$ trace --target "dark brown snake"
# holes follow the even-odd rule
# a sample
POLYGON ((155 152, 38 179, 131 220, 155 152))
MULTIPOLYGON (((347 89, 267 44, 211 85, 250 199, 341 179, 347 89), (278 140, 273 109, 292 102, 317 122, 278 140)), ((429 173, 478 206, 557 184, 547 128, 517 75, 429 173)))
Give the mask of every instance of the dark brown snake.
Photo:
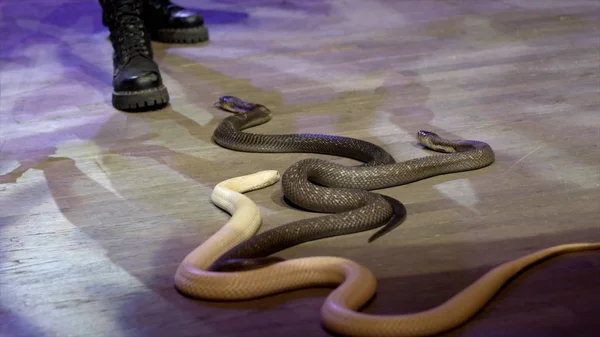
POLYGON ((291 222, 256 235, 236 246, 219 258, 209 269, 215 271, 231 271, 257 268, 283 259, 269 256, 290 247, 313 240, 365 231, 384 226, 369 239, 369 243, 397 227, 406 216, 406 209, 399 200, 369 191, 406 184, 438 175, 473 170, 485 167, 495 162, 495 155, 488 143, 472 140, 449 140, 427 131, 418 131, 417 138, 422 145, 441 154, 427 156, 396 163, 393 157, 382 148, 374 144, 353 138, 320 134, 255 134, 242 131, 267 122, 271 119, 271 111, 263 105, 246 102, 234 96, 222 96, 216 105, 221 109, 235 113, 222 121, 213 133, 213 140, 222 147, 237 151, 269 153, 314 153, 334 155, 355 159, 365 163, 358 166, 346 166, 319 159, 307 159, 296 162, 281 176, 283 195, 294 204, 308 210, 333 214, 291 222))

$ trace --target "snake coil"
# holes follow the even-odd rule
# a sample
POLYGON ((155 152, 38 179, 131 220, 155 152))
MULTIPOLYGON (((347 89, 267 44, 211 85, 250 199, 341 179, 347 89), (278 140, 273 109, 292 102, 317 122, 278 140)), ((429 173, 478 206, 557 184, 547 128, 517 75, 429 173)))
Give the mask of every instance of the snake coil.
POLYGON ((429 149, 444 153, 413 159, 398 164, 388 152, 375 144, 354 138, 319 134, 257 134, 243 131, 249 128, 266 123, 273 117, 271 111, 263 105, 247 102, 233 96, 222 96, 216 106, 234 114, 224 119, 213 132, 213 140, 222 147, 237 151, 271 153, 313 153, 335 155, 363 161, 359 166, 346 166, 319 159, 307 159, 298 161, 286 170, 281 179, 284 196, 294 204, 311 211, 334 214, 289 223, 261 233, 233 248, 222 256, 211 266, 211 270, 234 270, 249 269, 279 261, 277 257, 265 258, 270 255, 301 243, 329 237, 360 232, 384 226, 370 238, 370 242, 389 232, 400 224, 406 215, 406 208, 396 199, 369 191, 401 185, 437 175, 479 169, 494 163, 495 155, 490 146, 484 142, 471 140, 449 140, 427 131, 418 131, 417 136, 418 141, 429 149))

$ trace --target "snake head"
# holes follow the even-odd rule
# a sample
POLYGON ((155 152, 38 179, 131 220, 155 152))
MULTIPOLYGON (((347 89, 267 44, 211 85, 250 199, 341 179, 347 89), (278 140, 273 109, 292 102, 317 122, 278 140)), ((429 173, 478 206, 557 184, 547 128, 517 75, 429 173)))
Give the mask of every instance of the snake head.
POLYGON ((433 132, 424 130, 419 130, 417 134, 417 138, 427 137, 430 138, 439 138, 439 135, 433 132))
POLYGON ((247 113, 257 105, 249 102, 246 102, 234 96, 225 95, 220 97, 218 102, 215 103, 214 106, 223 110, 234 113, 247 113))

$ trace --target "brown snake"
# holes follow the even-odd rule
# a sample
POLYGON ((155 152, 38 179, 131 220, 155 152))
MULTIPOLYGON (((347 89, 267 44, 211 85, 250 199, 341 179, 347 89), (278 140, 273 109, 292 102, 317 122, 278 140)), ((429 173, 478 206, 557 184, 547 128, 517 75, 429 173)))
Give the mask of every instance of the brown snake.
POLYGON ((492 164, 495 159, 494 153, 489 145, 481 141, 445 139, 432 132, 420 131, 416 135, 420 143, 429 149, 443 153, 409 160, 398 163, 381 147, 359 139, 321 134, 253 134, 242 130, 268 122, 273 114, 263 105, 246 102, 232 96, 222 96, 218 104, 219 108, 235 113, 224 119, 212 134, 216 143, 226 148, 239 151, 280 153, 291 152, 304 152, 335 155, 356 159, 365 163, 359 166, 346 166, 319 159, 307 159, 298 161, 286 170, 282 177, 282 189, 285 197, 293 203, 307 210, 334 214, 292 222, 261 233, 240 244, 227 252, 216 261, 210 270, 242 270, 280 261, 279 257, 267 257, 272 254, 304 242, 364 231, 386 225, 368 240, 373 241, 398 225, 405 218, 406 210, 400 201, 368 191, 406 184, 437 175, 479 169, 492 164))

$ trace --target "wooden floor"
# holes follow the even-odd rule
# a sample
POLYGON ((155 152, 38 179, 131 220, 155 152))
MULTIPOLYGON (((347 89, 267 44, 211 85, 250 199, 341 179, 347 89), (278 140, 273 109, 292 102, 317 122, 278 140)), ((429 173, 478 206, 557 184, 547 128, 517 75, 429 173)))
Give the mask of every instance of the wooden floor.
MULTIPOLYGON (((213 41, 193 46, 154 44, 155 52, 173 103, 162 111, 128 115, 111 107, 111 49, 96 0, 3 0, 0 4, 1 111, 0 220, 0 336, 37 336, 178 336, 235 337, 266 336, 331 336, 319 324, 319 309, 330 289, 309 289, 242 303, 212 303, 185 298, 173 288, 173 274, 184 256, 223 225, 229 216, 210 203, 211 188, 224 179, 265 169, 284 170, 300 158, 319 157, 350 164, 350 160, 318 155, 236 153, 213 145, 210 134, 227 114, 211 107, 220 95, 229 94, 266 105, 274 111, 274 120, 252 131, 269 133, 316 132, 356 137, 381 145, 400 161, 427 154, 415 144, 415 132, 423 128, 451 138, 477 139, 490 143, 498 158, 492 166, 478 171, 442 176, 380 191, 404 202, 410 215, 402 226, 376 242, 367 245, 368 232, 304 244, 278 254, 287 258, 328 254, 349 258, 371 269, 378 278, 378 296, 364 311, 379 314, 415 312, 438 305, 497 264, 555 244, 600 240, 600 2, 591 0, 337 1, 206 1, 182 0, 178 3, 203 9, 213 41)), ((531 269, 513 282, 471 322, 445 335, 476 337, 596 337, 600 328, 600 252, 562 256, 531 269)), ((248 194, 264 210, 264 229, 312 215, 283 204, 278 185, 248 194)))

